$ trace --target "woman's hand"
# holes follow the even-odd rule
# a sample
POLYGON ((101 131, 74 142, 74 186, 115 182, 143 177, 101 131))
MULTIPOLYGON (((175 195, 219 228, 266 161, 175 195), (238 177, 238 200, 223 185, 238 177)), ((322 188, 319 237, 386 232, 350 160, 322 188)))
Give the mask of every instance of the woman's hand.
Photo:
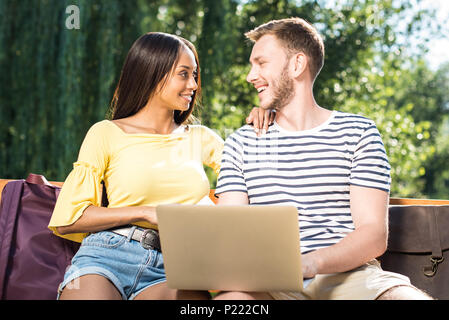
POLYGON ((274 121, 276 113, 274 110, 264 110, 263 108, 255 107, 251 110, 251 111, 249 115, 246 119, 246 123, 248 124, 252 124, 257 135, 260 136, 266 133, 268 129, 268 126, 272 124, 274 121))
POLYGON ((158 225, 158 223, 156 211, 155 207, 143 206, 138 208, 142 209, 142 219, 154 225, 158 225))

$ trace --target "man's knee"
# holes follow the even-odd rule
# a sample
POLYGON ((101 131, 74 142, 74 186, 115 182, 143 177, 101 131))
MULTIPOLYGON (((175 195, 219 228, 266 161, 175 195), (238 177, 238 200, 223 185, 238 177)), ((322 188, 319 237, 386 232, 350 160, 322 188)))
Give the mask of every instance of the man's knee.
POLYGON ((412 286, 400 285, 389 289, 380 295, 377 299, 380 300, 433 300, 433 298, 424 292, 412 286))

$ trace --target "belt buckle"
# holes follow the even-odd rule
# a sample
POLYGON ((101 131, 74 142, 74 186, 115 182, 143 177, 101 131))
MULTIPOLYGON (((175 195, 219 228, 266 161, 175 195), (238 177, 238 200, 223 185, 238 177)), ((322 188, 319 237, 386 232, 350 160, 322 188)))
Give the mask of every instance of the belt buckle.
POLYGON ((155 249, 155 248, 152 244, 152 240, 151 236, 153 236, 155 231, 151 229, 147 229, 145 230, 144 230, 140 240, 140 244, 141 244, 143 248, 148 249, 155 249), (150 236, 148 236, 149 234, 150 236))

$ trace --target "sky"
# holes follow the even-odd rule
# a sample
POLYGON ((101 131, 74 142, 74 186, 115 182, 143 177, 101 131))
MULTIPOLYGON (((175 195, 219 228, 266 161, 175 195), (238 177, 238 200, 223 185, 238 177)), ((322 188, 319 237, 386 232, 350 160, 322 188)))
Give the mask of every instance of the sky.
POLYGON ((424 0, 421 4, 425 7, 432 8, 432 7, 437 9, 437 16, 436 18, 439 24, 445 28, 444 36, 440 38, 435 38, 431 40, 428 44, 429 51, 426 58, 428 62, 431 69, 436 70, 440 64, 445 62, 449 62, 449 0, 424 0))
MULTIPOLYGON (((437 70, 439 65, 445 62, 449 62, 449 0, 408 0, 412 5, 412 10, 425 9, 436 9, 436 18, 435 23, 441 26, 445 29, 445 36, 441 37, 437 37, 433 34, 429 34, 430 30, 422 30, 423 35, 428 35, 431 39, 427 44, 429 51, 425 58, 428 62, 428 66, 433 70, 437 70)), ((340 4, 345 3, 345 0, 320 0, 321 5, 328 8, 336 8, 340 4)), ((398 23, 397 28, 401 29, 406 25, 407 21, 404 20, 398 23)), ((407 39, 408 44, 413 48, 416 44, 413 40, 415 39, 407 39)), ((299 4, 302 1, 297 0, 299 4)))

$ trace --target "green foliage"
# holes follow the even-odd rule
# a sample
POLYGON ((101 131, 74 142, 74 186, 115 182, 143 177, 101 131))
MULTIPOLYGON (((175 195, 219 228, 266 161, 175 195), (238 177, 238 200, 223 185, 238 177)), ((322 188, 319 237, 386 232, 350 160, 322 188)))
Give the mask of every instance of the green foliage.
MULTIPOLYGON (((246 81, 249 65, 248 60, 252 46, 244 37, 245 32, 272 19, 300 16, 313 23, 323 36, 326 48, 325 65, 315 83, 314 92, 318 103, 327 108, 362 114, 374 120, 382 135, 392 167, 392 196, 449 198, 448 138, 449 64, 436 71, 429 70, 422 57, 426 49, 426 37, 422 38, 412 51, 409 39, 418 39, 422 28, 429 29, 428 34, 439 33, 441 27, 434 24, 432 13, 424 10, 412 11, 410 2, 405 0, 306 0, 302 1, 286 0, 151 0, 50 0, 28 1, 1 0, 0 8, 0 178, 23 178, 30 172, 43 173, 51 180, 63 180, 69 173, 87 129, 95 122, 105 117, 126 53, 133 42, 142 34, 151 31, 161 31, 180 35, 196 44, 200 56, 203 91, 202 107, 195 111, 204 124, 214 129, 224 138, 243 124, 248 113, 258 102, 256 92, 246 81), (65 8, 72 3, 80 7, 81 29, 69 31, 64 25, 66 17, 65 8)), ((211 186, 215 187, 215 177, 211 170, 207 170, 211 186)))
POLYGON ((127 49, 140 33, 132 19, 139 10, 134 5, 117 0, 100 1, 80 0, 76 1, 46 0, 21 2, 6 0, 1 2, 0 37, 1 54, 0 59, 0 102, 1 112, 0 119, 1 167, 0 174, 2 178, 23 178, 30 172, 44 173, 49 179, 64 180, 76 159, 81 142, 87 130, 94 122, 104 119, 127 49), (81 30, 70 30, 65 27, 65 8, 72 4, 77 5, 80 9, 81 30))

